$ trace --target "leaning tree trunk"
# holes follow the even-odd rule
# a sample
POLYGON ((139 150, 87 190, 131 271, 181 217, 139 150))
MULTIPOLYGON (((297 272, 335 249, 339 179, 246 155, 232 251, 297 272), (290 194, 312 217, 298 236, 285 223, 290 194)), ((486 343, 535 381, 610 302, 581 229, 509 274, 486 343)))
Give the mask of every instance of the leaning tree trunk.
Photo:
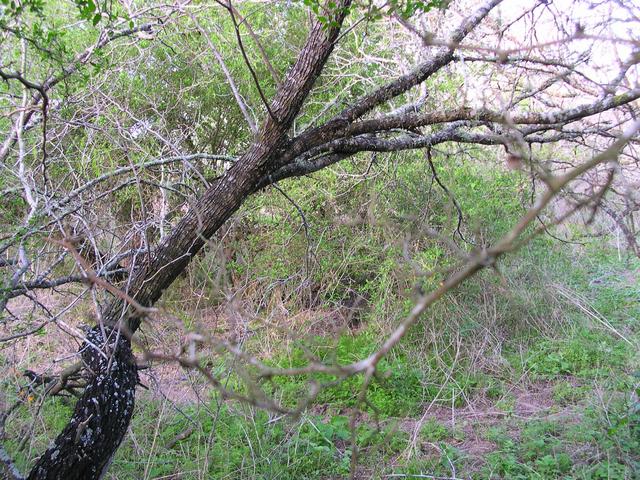
MULTIPOLYGON (((204 244, 263 182, 279 165, 277 155, 287 143, 287 133, 316 79, 320 74, 333 48, 351 0, 341 0, 337 5, 335 16, 329 27, 315 23, 297 60, 279 89, 269 109, 269 113, 254 144, 225 175, 209 188, 198 202, 185 216, 145 265, 134 272, 128 295, 144 306, 152 306, 161 296, 163 291, 174 281, 204 244)), ((141 322, 140 313, 120 299, 115 299, 104 312, 103 319, 108 331, 108 342, 104 341, 100 327, 93 328, 82 350, 82 355, 91 373, 91 379, 84 393, 77 403, 72 418, 53 444, 38 461, 29 475, 28 479, 78 479, 89 480, 100 479, 106 470, 126 432, 133 410, 137 372, 132 359, 129 339, 119 331, 134 334, 141 322)))
MULTIPOLYGON (((315 81, 320 74, 337 40, 352 0, 340 0, 335 2, 332 14, 325 25, 315 22, 296 61, 278 90, 255 142, 241 158, 215 183, 209 188, 156 250, 148 261, 134 272, 127 294, 142 306, 152 306, 185 268, 193 257, 250 195, 275 181, 278 177, 277 172, 306 150, 288 139, 287 135, 315 81)), ((134 334, 142 320, 140 310, 119 298, 111 303, 103 314, 103 323, 110 338, 105 342, 98 326, 92 331, 82 351, 86 362, 92 373, 91 381, 76 406, 72 419, 45 454, 40 458, 30 474, 29 479, 101 479, 126 432, 132 413, 137 373, 131 358, 129 338, 119 333, 134 334)), ((423 65, 414 71, 379 89, 320 128, 314 129, 309 135, 309 149, 314 141, 327 139, 376 105, 402 93, 425 79, 453 57, 449 53, 423 65)), ((452 38, 455 43, 461 41, 500 0, 490 0, 466 21, 452 38)))

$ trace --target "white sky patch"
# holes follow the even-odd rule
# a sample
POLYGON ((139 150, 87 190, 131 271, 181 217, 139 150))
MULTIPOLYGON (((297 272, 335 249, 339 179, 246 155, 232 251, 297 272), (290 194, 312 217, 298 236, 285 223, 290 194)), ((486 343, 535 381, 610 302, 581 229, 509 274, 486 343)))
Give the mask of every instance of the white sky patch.
MULTIPOLYGON (((535 34, 527 39, 530 47, 555 42, 560 42, 557 47, 549 46, 549 51, 556 52, 560 49, 566 49, 569 55, 588 55, 589 62, 580 69, 595 80, 603 82, 610 80, 618 74, 621 63, 628 62, 634 54, 640 51, 640 2, 627 0, 611 1, 550 0, 544 4, 538 0, 505 0, 498 8, 505 25, 514 23, 509 32, 526 31, 535 26, 535 34), (574 39, 569 42, 562 42, 580 30, 589 38, 583 39, 574 39), (531 10, 537 5, 532 13, 521 17, 522 12, 531 10)), ((640 80, 639 69, 635 65, 626 74, 627 79, 636 86, 640 80)), ((509 48, 516 45, 505 44, 500 47, 509 48)))

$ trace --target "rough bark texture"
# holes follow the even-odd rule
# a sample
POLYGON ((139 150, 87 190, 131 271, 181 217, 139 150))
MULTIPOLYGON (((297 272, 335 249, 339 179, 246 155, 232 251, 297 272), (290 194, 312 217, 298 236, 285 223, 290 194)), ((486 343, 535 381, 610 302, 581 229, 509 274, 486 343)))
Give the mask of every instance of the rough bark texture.
POLYGON ((90 381, 82 397, 77 401, 72 418, 50 448, 42 455, 28 476, 28 480, 86 480, 102 478, 124 436, 133 412, 137 379, 137 370, 128 339, 109 328, 104 333, 100 327, 96 327, 89 332, 81 350, 82 359, 90 376, 90 381))
POLYGON ((23 480, 24 478, 18 470, 13 461, 2 445, 0 445, 0 477, 4 480, 23 480))
MULTIPOLYGON (((129 294, 142 305, 151 306, 159 299, 163 292, 186 267, 193 257, 230 216, 238 210, 245 199, 255 192, 262 179, 269 176, 279 168, 279 154, 288 144, 287 133, 333 49, 351 0, 342 0, 336 7, 335 26, 327 28, 316 21, 309 34, 307 40, 296 61, 276 94, 270 108, 273 117, 267 116, 255 142, 227 173, 208 189, 194 207, 190 210, 157 250, 151 261, 135 272, 129 294)), ((121 300, 111 304, 105 316, 106 322, 114 326, 123 319, 129 331, 133 333, 139 326, 140 318, 121 300)))
MULTIPOLYGON (((296 158, 322 144, 344 137, 353 122, 389 99, 405 92, 439 70, 453 59, 453 46, 444 48, 413 71, 363 97, 321 127, 310 129, 293 140, 288 137, 291 126, 333 49, 351 0, 342 0, 337 2, 329 27, 315 22, 296 61, 279 87, 265 120, 252 146, 228 171, 209 188, 168 236, 150 256, 148 262, 134 272, 127 294, 142 306, 152 306, 185 268, 193 257, 250 195, 277 180, 314 171, 358 151, 344 144, 309 164, 310 156, 294 163, 296 158)), ((71 421, 31 471, 29 479, 101 479, 125 434, 132 413, 137 375, 128 340, 124 335, 116 336, 122 326, 129 336, 137 330, 142 320, 141 313, 121 298, 116 298, 102 315, 112 338, 105 345, 100 328, 93 329, 83 349, 83 359, 94 373, 89 385, 77 405, 71 421), (104 355, 99 353, 94 344, 99 346, 104 355)), ((452 33, 451 39, 454 44, 462 40, 501 0, 489 0, 452 33)), ((369 148, 376 138, 362 135, 369 148)))
MULTIPOLYGON (((333 49, 351 0, 342 0, 337 6, 334 26, 326 29, 317 21, 309 33, 306 43, 271 104, 270 111, 273 115, 267 117, 255 142, 230 170, 207 190, 199 201, 186 215, 150 258, 149 262, 135 272, 127 293, 141 305, 151 306, 160 298, 163 292, 177 277, 206 242, 256 189, 261 180, 277 169, 277 154, 288 141, 287 133, 333 49)), ((83 357, 95 375, 76 406, 72 419, 31 471, 29 480, 43 479, 88 480, 101 479, 126 432, 133 409, 137 373, 134 364, 130 359, 131 351, 128 339, 121 335, 105 346, 108 353, 105 358, 90 345, 83 347, 83 357)), ((133 334, 142 321, 138 312, 121 299, 115 299, 103 314, 104 321, 113 336, 123 324, 128 335, 133 334)), ((90 333, 90 343, 102 345, 100 329, 96 328, 90 333)))

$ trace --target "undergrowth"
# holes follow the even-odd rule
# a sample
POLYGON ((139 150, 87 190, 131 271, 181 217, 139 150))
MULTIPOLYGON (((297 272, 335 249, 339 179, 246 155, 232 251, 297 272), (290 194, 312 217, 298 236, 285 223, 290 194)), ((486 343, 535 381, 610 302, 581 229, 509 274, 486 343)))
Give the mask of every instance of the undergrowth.
MULTIPOLYGON (((112 478, 319 479, 348 477, 355 444, 359 478, 376 478, 432 476, 483 479, 631 479, 640 476, 640 426, 638 340, 640 262, 624 257, 601 242, 588 242, 575 250, 549 237, 538 237, 515 255, 501 260, 496 271, 483 271, 429 309, 401 343, 386 356, 360 403, 363 376, 342 377, 328 374, 277 376, 259 382, 258 387, 287 407, 297 407, 310 391, 310 381, 321 388, 313 403, 297 418, 282 417, 233 402, 224 402, 215 394, 198 404, 176 405, 140 394, 131 429, 109 473, 112 478), (531 392, 540 392, 533 413, 528 410, 531 392), (357 407, 356 428, 352 433, 351 417, 357 407)), ((448 195, 418 178, 429 167, 416 158, 369 182, 348 181, 329 171, 287 183, 287 193, 299 203, 296 207, 275 191, 252 199, 216 249, 212 247, 168 296, 167 306, 177 303, 185 289, 198 290, 214 307, 225 300, 228 291, 242 284, 246 311, 255 312, 244 340, 245 350, 275 368, 297 368, 315 364, 346 365, 370 356, 412 307, 417 290, 435 287, 457 260, 447 246, 423 233, 424 225, 435 228, 467 250, 496 241, 527 206, 527 178, 436 161, 443 183, 459 186, 451 189, 466 217, 461 235, 456 233, 457 219, 448 195), (313 328, 301 325, 263 335, 264 323, 277 321, 276 312, 286 312, 285 319, 306 311, 313 328), (310 221, 306 234, 300 222, 298 206, 310 221), (232 246, 230 258, 221 257, 220 248, 232 246)), ((30 424, 39 399, 18 409, 9 420, 16 434, 8 444, 23 469, 65 423, 72 410, 66 399, 47 399, 42 406, 39 424, 30 424)), ((200 352, 220 374, 229 366, 211 352, 200 352)), ((179 315, 187 331, 199 329, 188 308, 179 315)), ((357 176, 361 164, 354 162, 342 165, 343 174, 357 176)), ((241 375, 231 374, 226 385, 243 390, 241 375)))

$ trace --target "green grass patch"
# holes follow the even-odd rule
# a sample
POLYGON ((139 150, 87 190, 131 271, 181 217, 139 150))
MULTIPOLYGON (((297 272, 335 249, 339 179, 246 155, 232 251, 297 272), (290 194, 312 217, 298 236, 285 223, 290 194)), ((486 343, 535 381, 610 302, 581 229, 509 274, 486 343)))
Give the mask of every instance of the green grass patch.
POLYGON ((619 369, 625 366, 632 353, 630 347, 622 341, 604 333, 579 328, 568 338, 563 338, 541 341, 530 349, 525 362, 526 367, 532 376, 549 378, 561 375, 572 375, 589 378, 606 375, 613 369, 619 369))

